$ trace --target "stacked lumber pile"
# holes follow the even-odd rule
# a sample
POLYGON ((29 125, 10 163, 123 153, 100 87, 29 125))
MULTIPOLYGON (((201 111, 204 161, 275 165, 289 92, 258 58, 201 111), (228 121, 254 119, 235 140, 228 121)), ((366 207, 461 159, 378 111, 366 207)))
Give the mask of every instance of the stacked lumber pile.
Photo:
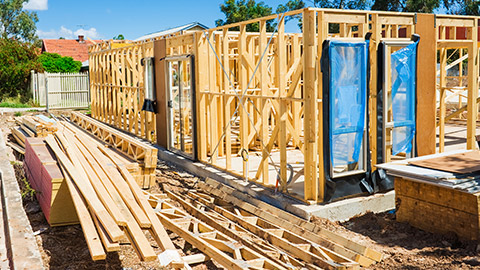
POLYGON ((156 176, 155 171, 157 164, 157 158, 158 150, 153 146, 123 132, 85 115, 78 112, 71 112, 70 120, 80 127, 94 135, 101 140, 120 151, 126 156, 138 163, 138 168, 130 168, 131 172, 136 178, 138 185, 143 188, 147 189, 154 185, 156 176))
POLYGON ((44 137, 57 131, 58 129, 56 121, 47 117, 43 115, 38 115, 34 116, 26 116, 14 118, 18 126, 11 128, 11 133, 16 142, 10 142, 9 145, 11 147, 21 154, 25 154, 26 138, 31 137, 44 137))
POLYGON ((158 259, 144 232, 148 230, 162 250, 178 253, 161 223, 142 191, 128 170, 126 164, 122 162, 122 157, 73 125, 62 120, 57 123, 63 127, 53 134, 47 135, 44 139, 54 156, 64 177, 65 183, 69 191, 91 255, 93 260, 101 260, 106 258, 106 252, 116 251, 120 250, 120 243, 130 242, 141 260, 148 261, 158 259))

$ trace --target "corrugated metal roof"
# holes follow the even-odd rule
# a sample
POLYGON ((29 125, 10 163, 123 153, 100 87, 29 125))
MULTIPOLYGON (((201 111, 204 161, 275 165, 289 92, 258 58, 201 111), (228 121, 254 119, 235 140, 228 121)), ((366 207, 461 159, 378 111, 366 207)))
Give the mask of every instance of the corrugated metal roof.
POLYGON ((156 38, 157 37, 164 36, 179 32, 188 30, 198 26, 204 28, 204 29, 208 29, 208 27, 198 22, 193 22, 188 24, 168 29, 152 33, 142 36, 134 40, 134 41, 138 41, 156 38))

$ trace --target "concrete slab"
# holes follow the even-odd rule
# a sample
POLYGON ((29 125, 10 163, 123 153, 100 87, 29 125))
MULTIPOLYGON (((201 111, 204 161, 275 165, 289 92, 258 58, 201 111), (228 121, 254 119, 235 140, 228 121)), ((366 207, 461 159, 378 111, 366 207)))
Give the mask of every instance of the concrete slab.
POLYGON ((2 216, 1 217, 4 225, 2 231, 0 231, 0 239, 3 239, 7 250, 6 255, 9 261, 4 260, 5 253, 2 252, 2 248, 0 245, 0 269, 8 269, 3 267, 2 263, 6 263, 10 269, 44 269, 39 249, 29 221, 23 207, 20 189, 17 182, 13 167, 9 162, 7 149, 2 132, 0 130, 0 168, 2 216))

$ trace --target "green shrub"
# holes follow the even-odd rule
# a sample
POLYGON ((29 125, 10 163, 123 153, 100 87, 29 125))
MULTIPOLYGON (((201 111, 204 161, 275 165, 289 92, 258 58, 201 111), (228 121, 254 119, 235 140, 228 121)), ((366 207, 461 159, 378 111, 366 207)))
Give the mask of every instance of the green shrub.
POLYGON ((46 72, 55 73, 76 73, 80 71, 82 63, 80 61, 76 61, 71 57, 67 56, 63 57, 56 53, 50 53, 44 52, 39 56, 38 60, 42 65, 46 72))
POLYGON ((43 69, 41 65, 37 60, 37 52, 34 46, 29 43, 25 43, 14 39, 0 38, 0 99, 7 97, 14 97, 21 96, 28 100, 29 92, 29 81, 31 70, 42 71, 43 69))

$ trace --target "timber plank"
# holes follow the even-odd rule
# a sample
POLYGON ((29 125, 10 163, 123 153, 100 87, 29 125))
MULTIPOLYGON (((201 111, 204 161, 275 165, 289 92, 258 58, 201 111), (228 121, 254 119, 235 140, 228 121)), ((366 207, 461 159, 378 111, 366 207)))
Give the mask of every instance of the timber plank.
POLYGON ((95 228, 94 223, 87 207, 87 203, 84 201, 80 195, 80 192, 73 182, 69 175, 66 171, 66 169, 62 167, 62 170, 65 177, 66 182, 72 197, 74 204, 85 238, 87 245, 89 249, 92 260, 102 260, 106 258, 106 254, 104 250, 98 234, 95 228))
MULTIPOLYGON (((85 176, 82 176, 69 159, 63 152, 58 145, 52 135, 48 135, 45 140, 50 147, 54 152, 58 159, 75 183, 87 202, 106 229, 109 235, 113 241, 117 241, 124 237, 123 233, 116 224, 115 220, 111 217, 99 199, 95 196, 95 192, 93 188, 89 183, 85 176)), ((70 151, 67 145, 63 145, 68 153, 70 151)))

